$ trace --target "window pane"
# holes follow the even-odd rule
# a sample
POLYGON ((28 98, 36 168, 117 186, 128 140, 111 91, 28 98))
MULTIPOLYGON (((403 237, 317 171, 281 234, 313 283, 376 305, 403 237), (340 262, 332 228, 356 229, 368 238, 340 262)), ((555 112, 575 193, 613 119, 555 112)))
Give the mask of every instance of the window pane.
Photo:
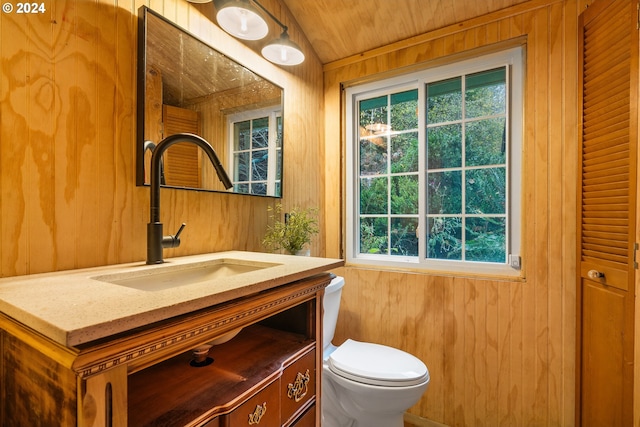
POLYGON ((388 192, 387 177, 382 177, 380 178, 361 178, 360 183, 360 213, 364 215, 371 214, 388 214, 388 205, 387 200, 388 192))
POLYGON ((505 164, 506 160, 505 145, 505 117, 471 122, 467 123, 466 132, 466 146, 465 153, 467 166, 472 166, 505 164))
POLYGON ((436 172, 427 174, 427 196, 428 214, 462 214, 462 202, 461 171, 448 171, 446 172, 436 172))
POLYGON ((418 154, 418 132, 395 135, 391 137, 391 173, 417 172, 419 163, 418 154))
POLYGON ((283 137, 282 139, 283 131, 283 127, 282 116, 278 116, 276 119, 277 134, 276 145, 277 148, 282 148, 282 143, 283 137))
POLYGON ((361 101, 360 105, 359 124, 361 131, 366 130, 374 130, 376 124, 387 124, 388 120, 387 107, 388 96, 383 96, 361 101))
POLYGON ((398 131, 409 130, 418 128, 418 113, 417 109, 418 105, 418 91, 416 90, 409 91, 393 94, 391 96, 390 124, 393 131, 398 131))
POLYGON ((383 137, 376 137, 372 139, 360 139, 360 175, 378 175, 387 173, 387 136, 383 137))
POLYGON ((234 154, 235 165, 234 166, 234 181, 249 181, 250 153, 248 152, 240 152, 234 154))
MULTIPOLYGON (((276 181, 278 181, 282 179, 282 174, 283 166, 282 162, 283 162, 282 158, 283 154, 282 150, 277 150, 276 155, 277 153, 276 162, 276 178, 275 176, 276 181)), ((278 192, 277 192, 274 194, 282 194, 278 192)))
POLYGON ((468 261, 475 261, 502 263, 506 263, 506 218, 487 217, 485 218, 468 218, 466 224, 466 235, 465 256, 468 261))
POLYGON ((267 180, 268 170, 268 150, 257 150, 252 152, 252 181, 267 180))
POLYGON ((238 122, 234 124, 234 135, 235 133, 234 142, 234 151, 242 150, 246 150, 250 148, 250 143, 251 139, 250 134, 250 121, 244 121, 242 122, 238 122))
POLYGON ((391 214, 418 214, 418 199, 419 195, 418 180, 418 175, 403 175, 399 176, 391 176, 391 214))
POLYGON ((428 219, 427 242, 427 258, 455 260, 462 260, 461 225, 461 218, 457 217, 433 217, 428 219))
POLYGON ((505 77, 506 71, 504 67, 498 69, 472 74, 466 77, 466 90, 465 95, 466 103, 466 117, 470 118, 500 114, 504 114, 506 109, 506 90, 505 77))
POLYGON ((262 183, 255 183, 251 185, 251 194, 260 195, 266 195, 267 193, 267 189, 266 184, 262 183))
POLYGON ((454 124, 427 128, 427 135, 428 144, 427 149, 428 169, 434 169, 460 167, 462 164, 462 126, 459 124, 454 124))
POLYGON ((252 148, 263 148, 268 147, 268 139, 269 121, 268 117, 264 117, 259 119, 253 120, 252 141, 252 148))
POLYGON ((446 122, 462 119, 462 82, 461 77, 455 78, 434 83, 427 84, 427 123, 430 124, 446 122))
POLYGON ((490 168, 471 170, 467 171, 466 176, 466 213, 473 214, 505 214, 506 172, 503 166, 498 168, 490 168))
POLYGON ((414 256, 418 256, 418 239, 416 235, 416 230, 418 226, 418 218, 393 218, 391 221, 391 255, 414 256))
POLYGON ((361 218, 360 223, 360 253, 379 254, 388 254, 388 235, 387 233, 388 227, 386 218, 361 218))
POLYGON ((244 183, 240 184, 235 184, 234 187, 234 192, 246 194, 249 194, 249 184, 247 183, 244 183))

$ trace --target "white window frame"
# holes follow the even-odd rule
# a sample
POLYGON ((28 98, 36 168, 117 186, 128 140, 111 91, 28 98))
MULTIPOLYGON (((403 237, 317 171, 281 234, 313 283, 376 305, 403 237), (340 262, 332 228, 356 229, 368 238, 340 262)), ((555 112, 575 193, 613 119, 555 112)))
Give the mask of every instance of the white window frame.
POLYGON ((522 226, 522 163, 524 124, 524 46, 506 50, 382 80, 348 87, 345 92, 346 98, 346 237, 346 263, 353 265, 366 265, 405 269, 415 269, 456 273, 465 273, 516 277, 522 275, 520 254, 522 226), (359 212, 359 146, 358 111, 359 101, 413 89, 418 89, 418 114, 419 174, 419 205, 418 224, 419 230, 426 230, 426 185, 425 181, 426 161, 426 114, 424 110, 426 105, 426 84, 446 79, 488 70, 503 66, 507 66, 507 128, 509 143, 507 147, 507 185, 506 192, 509 203, 506 207, 507 247, 508 263, 495 263, 433 259, 426 258, 426 245, 424 233, 420 233, 418 257, 358 253, 360 241, 359 212))
MULTIPOLYGON (((232 182, 234 186, 239 183, 233 179, 235 176, 235 161, 234 157, 236 152, 235 148, 234 133, 234 125, 239 122, 258 119, 268 117, 269 121, 268 149, 267 191, 266 195, 275 194, 275 190, 277 183, 281 181, 276 179, 277 157, 277 151, 282 149, 282 145, 278 149, 277 144, 278 133, 277 126, 277 119, 282 116, 282 112, 280 108, 272 108, 268 107, 259 109, 233 114, 227 116, 228 156, 229 174, 232 178, 232 182)), ((254 193, 242 193, 240 194, 261 195, 254 193)), ((249 181, 250 185, 254 181, 249 181)))

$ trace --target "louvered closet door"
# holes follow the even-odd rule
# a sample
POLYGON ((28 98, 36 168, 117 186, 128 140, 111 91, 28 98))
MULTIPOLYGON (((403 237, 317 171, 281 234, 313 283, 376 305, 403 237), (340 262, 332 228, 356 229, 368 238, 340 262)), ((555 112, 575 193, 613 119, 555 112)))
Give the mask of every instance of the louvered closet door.
MULTIPOLYGON (((164 167, 166 184, 173 186, 181 186, 195 188, 199 188, 202 186, 201 179, 200 151, 199 147, 193 144, 185 143, 178 143, 169 148, 165 154, 164 167)), ((163 105, 163 116, 164 138, 177 133, 190 133, 200 135, 200 125, 198 112, 191 110, 168 105, 163 105)))
POLYGON ((633 399, 634 246, 635 236, 636 173, 638 64, 637 0, 597 0, 580 16, 580 58, 581 108, 580 191, 578 227, 579 248, 578 325, 579 388, 580 392, 578 417, 582 426, 632 426, 633 399))

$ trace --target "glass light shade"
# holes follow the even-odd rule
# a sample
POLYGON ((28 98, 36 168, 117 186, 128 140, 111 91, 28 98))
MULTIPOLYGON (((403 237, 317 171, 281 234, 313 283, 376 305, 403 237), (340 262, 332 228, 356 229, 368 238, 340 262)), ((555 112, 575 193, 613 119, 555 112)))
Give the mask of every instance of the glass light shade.
POLYGON ((257 10, 246 0, 231 0, 227 1, 215 1, 217 12, 217 21, 221 28, 235 37, 246 40, 258 40, 264 38, 268 33, 268 26, 266 21, 257 10))
POLYGON ((267 60, 280 65, 297 65, 303 62, 305 58, 305 56, 298 45, 291 41, 286 31, 279 38, 266 45, 262 50, 262 54, 267 60))

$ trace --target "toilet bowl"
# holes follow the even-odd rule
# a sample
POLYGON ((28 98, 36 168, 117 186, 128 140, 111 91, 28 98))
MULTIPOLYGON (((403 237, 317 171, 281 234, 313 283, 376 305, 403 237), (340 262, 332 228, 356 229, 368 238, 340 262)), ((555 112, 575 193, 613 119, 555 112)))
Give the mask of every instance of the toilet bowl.
POLYGON ((430 379, 428 369, 422 361, 414 356, 398 349, 378 344, 361 342, 349 339, 339 346, 334 346, 331 342, 334 336, 344 279, 337 276, 326 289, 324 298, 323 333, 322 422, 322 427, 403 427, 403 413, 416 403, 427 389, 430 379))

